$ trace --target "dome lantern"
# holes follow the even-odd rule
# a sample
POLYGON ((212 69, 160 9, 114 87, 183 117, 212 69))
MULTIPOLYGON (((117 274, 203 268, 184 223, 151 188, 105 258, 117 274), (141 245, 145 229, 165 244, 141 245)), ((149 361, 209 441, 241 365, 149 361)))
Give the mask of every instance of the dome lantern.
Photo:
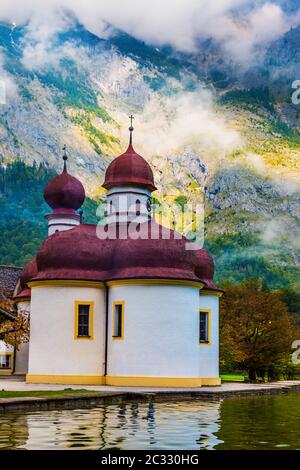
POLYGON ((129 132, 130 132, 129 145, 126 151, 111 162, 106 171, 103 187, 108 190, 107 197, 107 205, 108 223, 134 220, 137 222, 143 222, 149 220, 151 208, 151 193, 156 190, 152 169, 145 159, 134 150, 132 142, 133 140, 133 121, 134 117, 131 114, 129 132))

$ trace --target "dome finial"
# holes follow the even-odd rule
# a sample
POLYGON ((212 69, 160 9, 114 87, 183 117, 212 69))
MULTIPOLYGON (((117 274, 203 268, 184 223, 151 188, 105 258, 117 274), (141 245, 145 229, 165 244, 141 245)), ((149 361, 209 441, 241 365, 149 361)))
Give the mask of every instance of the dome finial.
POLYGON ((67 170, 67 162, 68 158, 67 153, 67 147, 65 144, 62 149, 64 152, 63 156, 64 166, 63 171, 66 172, 67 170))
POLYGON ((130 121, 130 125, 129 129, 130 133, 130 137, 129 144, 132 145, 132 137, 134 129, 133 124, 133 122, 134 116, 132 115, 129 116, 130 121))

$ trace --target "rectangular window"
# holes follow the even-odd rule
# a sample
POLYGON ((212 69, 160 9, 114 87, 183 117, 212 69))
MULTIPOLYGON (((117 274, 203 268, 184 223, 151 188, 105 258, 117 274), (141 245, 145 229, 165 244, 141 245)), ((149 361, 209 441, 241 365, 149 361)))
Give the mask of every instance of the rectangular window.
POLYGON ((90 336, 89 328, 90 316, 90 305, 79 305, 78 308, 78 336, 90 336))
POLYGON ((114 303, 113 318, 113 339, 123 339, 124 337, 124 302, 116 302, 114 303))
POLYGON ((87 302, 75 301, 75 339, 93 339, 93 312, 94 302, 87 302))
POLYGON ((11 369, 12 367, 12 354, 0 354, 0 369, 11 369))
POLYGON ((209 329, 210 327, 209 322, 209 318, 210 312, 207 310, 201 310, 199 313, 199 342, 202 344, 209 344, 210 340, 210 333, 209 329))

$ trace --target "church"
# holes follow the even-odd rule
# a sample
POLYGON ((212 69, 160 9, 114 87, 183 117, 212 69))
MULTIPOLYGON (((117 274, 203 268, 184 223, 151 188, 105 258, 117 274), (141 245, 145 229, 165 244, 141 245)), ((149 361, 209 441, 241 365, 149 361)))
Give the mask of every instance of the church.
POLYGON ((48 223, 48 235, 33 259, 23 269, 14 295, 19 310, 30 315, 30 341, 18 351, 4 344, 0 345, 1 373, 16 373, 11 363, 18 361, 20 374, 25 374, 27 383, 162 387, 194 387, 219 385, 219 299, 222 293, 213 283, 214 265, 209 252, 199 246, 187 251, 185 237, 157 223, 151 213, 151 195, 156 189, 152 169, 143 157, 136 153, 132 146, 132 126, 130 126, 130 145, 125 152, 113 160, 106 171, 103 187, 107 190, 105 224, 85 224, 79 211, 85 201, 85 191, 82 183, 68 172, 66 151, 64 157, 63 172, 49 181, 44 190, 44 197, 50 209, 46 219, 48 223))

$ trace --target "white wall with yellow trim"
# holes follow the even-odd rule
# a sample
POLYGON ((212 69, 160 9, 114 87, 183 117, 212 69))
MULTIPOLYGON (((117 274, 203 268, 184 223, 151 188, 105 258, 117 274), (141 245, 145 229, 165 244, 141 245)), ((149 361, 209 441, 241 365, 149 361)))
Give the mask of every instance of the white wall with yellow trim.
POLYGON ((191 286, 167 285, 118 285, 110 287, 109 303, 108 372, 108 377, 136 377, 195 378, 214 378, 218 376, 218 296, 212 300, 205 296, 199 302, 199 288, 191 286), (199 306, 205 305, 212 310, 210 326, 211 332, 211 343, 205 347, 199 346, 199 306), (124 301, 124 330, 122 340, 114 340, 111 333, 112 329, 113 308, 114 302, 124 301))
POLYGON ((37 375, 44 376, 91 376, 96 377, 104 374, 105 341, 105 292, 103 288, 75 286, 61 286, 57 285, 49 286, 43 286, 32 287, 31 306, 31 316, 28 377, 37 375), (94 302, 93 329, 93 339, 89 340, 83 339, 75 339, 75 301, 94 302))
POLYGON ((210 336, 208 344, 202 343, 200 344, 201 352, 201 374, 203 374, 203 377, 219 377, 219 297, 215 295, 202 295, 200 290, 199 310, 209 311, 209 336, 210 336))
MULTIPOLYGON (((217 385, 219 381, 219 340, 218 336, 219 320, 219 297, 212 294, 199 295, 199 286, 187 284, 183 285, 151 282, 147 283, 137 280, 133 283, 114 282, 110 284, 109 291, 108 358, 106 383, 112 385, 165 386, 176 386, 189 387, 205 385, 217 385), (199 344, 199 313, 201 309, 209 311, 209 344, 199 344), (114 306, 117 302, 122 304, 124 312, 122 338, 113 338, 114 306)), ((29 382, 77 384, 104 384, 105 340, 105 290, 103 286, 92 283, 88 285, 54 282, 49 284, 32 285, 31 312, 31 328, 28 377, 29 382), (76 306, 77 302, 93 303, 93 339, 76 339, 76 306)))

